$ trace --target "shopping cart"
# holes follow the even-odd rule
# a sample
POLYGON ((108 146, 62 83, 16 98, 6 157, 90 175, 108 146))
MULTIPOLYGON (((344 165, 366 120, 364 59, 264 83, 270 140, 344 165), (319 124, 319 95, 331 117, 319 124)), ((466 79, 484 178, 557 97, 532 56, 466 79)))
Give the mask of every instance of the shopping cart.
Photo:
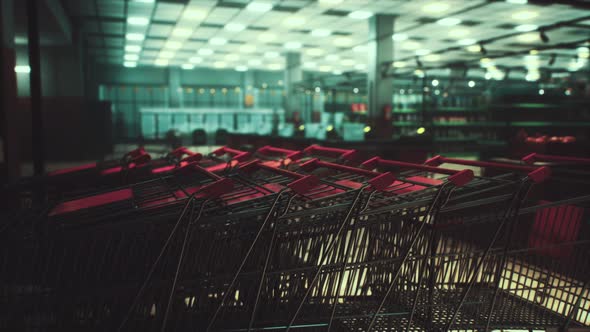
POLYGON ((298 167, 299 164, 313 158, 317 158, 325 161, 342 164, 351 164, 356 161, 358 154, 356 150, 324 147, 316 145, 312 145, 300 151, 270 146, 265 146, 258 149, 254 155, 258 158, 264 160, 266 165, 294 170, 298 167))
MULTIPOLYGON (((333 172, 322 180, 343 185, 347 183, 352 190, 340 195, 328 196, 304 207, 300 207, 280 218, 277 224, 276 241, 269 241, 272 245, 271 250, 255 256, 270 257, 266 274, 259 266, 254 264, 243 272, 236 288, 240 295, 239 300, 223 304, 226 314, 209 323, 210 330, 241 329, 247 330, 246 325, 253 330, 294 327, 322 327, 324 331, 329 322, 335 321, 343 315, 343 311, 352 310, 354 306, 363 306, 367 294, 358 294, 355 301, 338 306, 338 315, 332 304, 349 272, 371 262, 347 262, 344 252, 352 237, 360 236, 357 241, 369 241, 365 236, 387 233, 380 221, 358 216, 367 213, 375 200, 385 204, 382 199, 410 202, 421 197, 420 205, 431 203, 435 196, 444 197, 440 188, 429 183, 396 181, 375 188, 368 183, 386 175, 368 170, 313 160, 301 165, 301 169, 322 171, 326 168, 333 172), (258 286, 259 292, 257 296, 248 296, 253 283, 258 286), (332 201, 347 195, 347 201, 332 201)), ((434 168, 427 168, 435 172, 445 172, 453 182, 459 185, 468 183, 473 174, 469 171, 458 171, 434 168)), ((364 253, 356 257, 361 259, 368 253, 363 249, 364 253)), ((389 216, 391 211, 387 210, 381 217, 389 216)), ((235 294, 229 288, 226 294, 235 294)), ((416 214, 427 213, 419 209, 416 214)))
MULTIPOLYGON (((294 190, 302 190, 314 177, 303 176, 284 170, 266 169, 272 176, 260 176, 257 186, 236 176, 235 179, 222 178, 207 171, 193 163, 178 169, 169 176, 76 200, 63 202, 49 211, 47 232, 22 244, 17 240, 13 247, 23 254, 18 257, 7 256, 5 285, 8 291, 18 292, 7 298, 23 297, 30 299, 43 295, 39 307, 45 310, 44 314, 55 319, 57 314, 49 301, 60 304, 64 321, 73 322, 80 313, 79 308, 86 308, 93 321, 113 322, 129 300, 134 287, 147 275, 162 284, 171 273, 170 262, 176 260, 180 244, 186 247, 188 230, 194 238, 191 249, 209 247, 209 251, 201 250, 199 255, 193 252, 191 258, 197 263, 194 272, 204 276, 225 265, 224 261, 217 261, 212 257, 224 253, 226 259, 236 252, 237 239, 222 241, 229 236, 223 230, 230 221, 222 216, 253 208, 268 208, 270 197, 282 191, 285 184, 294 190), (33 271, 19 263, 25 256, 31 259, 33 271), (178 241, 179 227, 184 227, 185 242, 178 241), (156 265, 160 267, 148 273, 147 268, 156 265), (202 218, 197 222, 193 214, 202 218), (218 218, 205 222, 217 214, 218 218), (186 219, 190 220, 191 226, 186 225, 186 219), (223 250, 222 243, 227 247, 223 250)), ((252 169, 255 162, 239 168, 244 171, 252 169)))

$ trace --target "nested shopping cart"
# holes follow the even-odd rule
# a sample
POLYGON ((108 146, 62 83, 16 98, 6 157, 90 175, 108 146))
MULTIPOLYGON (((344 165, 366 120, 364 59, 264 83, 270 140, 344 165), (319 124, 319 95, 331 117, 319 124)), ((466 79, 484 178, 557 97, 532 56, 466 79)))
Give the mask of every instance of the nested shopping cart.
POLYGON ((406 210, 402 213, 408 220, 414 218, 423 219, 429 209, 446 199, 451 187, 468 183, 474 174, 469 171, 458 171, 405 163, 404 165, 447 175, 442 181, 443 185, 434 185, 425 177, 420 181, 400 179, 394 181, 390 174, 383 174, 368 170, 314 160, 300 166, 321 176, 321 180, 348 188, 347 192, 323 197, 299 207, 294 205, 294 211, 279 218, 273 231, 266 242, 265 251, 252 257, 266 257, 265 264, 253 264, 233 276, 224 297, 228 302, 222 301, 208 325, 208 330, 249 330, 299 328, 307 327, 324 330, 330 325, 335 331, 344 328, 340 319, 349 315, 370 318, 369 310, 377 307, 366 280, 372 278, 361 270, 372 263, 367 258, 377 253, 362 246, 367 243, 375 244, 373 236, 387 236, 389 226, 394 223, 386 222, 386 217, 391 214, 391 205, 378 219, 360 217, 369 212, 376 202, 387 205, 384 200, 416 204, 416 211, 406 210), (345 303, 335 300, 340 296, 347 299, 345 303), (353 250, 351 242, 359 246, 353 250), (345 286, 351 277, 354 281, 345 286), (345 292, 353 292, 349 295, 340 294, 345 292), (349 197, 342 202, 342 197, 349 197))
POLYGON ((315 158, 330 162, 341 164, 352 164, 356 162, 358 158, 358 154, 356 150, 352 149, 345 149, 328 147, 324 147, 317 145, 312 145, 300 151, 270 146, 267 145, 256 150, 255 157, 263 160, 264 164, 270 166, 295 170, 297 169, 298 165, 310 159, 315 158))
MULTIPOLYGON (((265 169, 269 174, 258 176, 255 182, 244 177, 222 178, 193 163, 180 168, 165 177, 60 203, 49 212, 46 227, 40 234, 33 234, 30 238, 18 239, 2 245, 7 249, 3 277, 8 299, 22 298, 36 303, 34 314, 49 320, 49 324, 57 324, 62 319, 65 325, 75 323, 80 315, 90 315, 89 324, 97 323, 102 328, 113 328, 102 324, 121 324, 124 309, 141 306, 137 303, 131 307, 130 302, 141 281, 148 280, 162 292, 162 285, 170 275, 172 263, 183 256, 184 249, 204 249, 191 254, 193 279, 202 279, 217 269, 226 265, 226 261, 214 259, 224 253, 223 259, 230 259, 239 247, 239 227, 231 227, 237 235, 229 239, 224 229, 233 221, 225 219, 208 222, 213 216, 231 215, 247 209, 267 209, 273 205, 273 197, 290 188, 295 191, 304 189, 315 178, 272 168, 265 169), (179 228, 183 228, 185 241, 181 241, 179 228), (19 257, 12 256, 8 252, 20 252, 19 257)), ((255 162, 239 167, 246 172, 255 166, 255 162)), ((151 288, 149 295, 158 293, 151 288)))

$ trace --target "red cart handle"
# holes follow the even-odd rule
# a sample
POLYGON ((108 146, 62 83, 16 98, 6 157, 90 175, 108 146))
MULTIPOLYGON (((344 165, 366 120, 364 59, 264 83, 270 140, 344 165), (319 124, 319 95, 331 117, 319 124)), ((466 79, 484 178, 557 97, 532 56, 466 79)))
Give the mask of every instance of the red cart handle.
POLYGON ((185 147, 179 147, 168 153, 169 156, 172 156, 177 158, 181 158, 185 155, 190 156, 194 155, 196 153, 194 153, 185 147))
POLYGON ((269 146, 268 145, 263 147, 262 147, 257 150, 257 153, 265 155, 283 155, 286 159, 290 159, 295 161, 302 158, 304 154, 300 151, 286 149, 269 146))
POLYGON ((222 177, 214 173, 208 171, 200 166, 195 162, 190 163, 190 164, 180 167, 175 170, 177 172, 193 172, 195 171, 204 175, 215 181, 215 182, 206 185, 201 189, 210 197, 215 197, 231 192, 233 189, 234 185, 232 180, 227 178, 222 177))
POLYGON ((366 168, 373 169, 379 166, 389 166, 412 169, 434 173, 450 175, 447 180, 458 187, 462 186, 470 182, 474 178, 474 174, 472 170, 454 170, 430 166, 397 161, 380 159, 380 157, 375 157, 364 162, 361 166, 366 168))
POLYGON ((316 158, 314 158, 300 165, 300 168, 308 172, 313 170, 317 168, 327 168, 364 176, 370 177, 371 179, 367 181, 374 189, 380 191, 385 189, 392 184, 395 180, 395 176, 390 172, 382 173, 372 171, 365 169, 358 168, 327 162, 322 161, 316 158))
POLYGON ((139 148, 132 150, 125 154, 123 158, 132 158, 140 156, 144 154, 146 154, 146 152, 143 147, 139 147, 139 148))
POLYGON ((226 154, 228 154, 233 155, 232 160, 235 160, 239 162, 242 162, 246 160, 250 157, 250 153, 248 152, 242 151, 224 146, 213 151, 212 154, 219 156, 226 154))
POLYGON ((340 158, 344 160, 353 160, 358 154, 356 150, 352 149, 345 149, 329 147, 324 147, 317 145, 311 145, 303 150, 303 153, 307 155, 313 155, 313 154, 322 156, 340 158))
POLYGON ((468 166, 482 167, 500 169, 521 172, 526 172, 529 178, 536 183, 544 182, 551 174, 549 167, 537 167, 507 164, 493 162, 477 161, 443 157, 443 156, 438 155, 424 162, 427 165, 439 165, 445 163, 449 163, 468 166))
POLYGON ((188 149, 185 147, 180 147, 176 149, 167 154, 171 157, 182 158, 180 162, 197 162, 201 160, 202 158, 202 154, 193 152, 188 149), (183 158, 182 157, 186 155, 187 156, 183 158))
POLYGON ((528 164, 532 164, 536 162, 565 162, 577 164, 590 165, 590 158, 583 158, 563 156, 549 155, 533 153, 522 158, 522 161, 528 164))
POLYGON ((277 168, 270 166, 262 164, 259 160, 254 160, 241 165, 239 169, 247 173, 251 172, 257 169, 263 169, 281 175, 295 179, 295 180, 287 185, 288 187, 298 194, 302 195, 304 194, 319 184, 319 180, 316 176, 310 175, 305 175, 293 172, 285 169, 277 168))
POLYGON ((131 151, 124 155, 123 160, 126 165, 133 163, 136 165, 141 165, 145 164, 151 160, 151 156, 141 147, 139 148, 131 151))

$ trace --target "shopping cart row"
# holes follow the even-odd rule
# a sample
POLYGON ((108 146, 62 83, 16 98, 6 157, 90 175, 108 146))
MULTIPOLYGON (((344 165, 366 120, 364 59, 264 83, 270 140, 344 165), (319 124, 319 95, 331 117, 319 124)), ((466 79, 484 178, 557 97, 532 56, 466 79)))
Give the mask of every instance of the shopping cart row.
MULTIPOLYGON (((568 197, 566 187, 561 200, 539 202, 552 179, 550 169, 546 166, 473 161, 437 156, 420 165, 376 157, 360 163, 355 151, 314 146, 300 152, 267 146, 251 154, 223 147, 210 155, 197 157, 184 148, 172 161, 168 158, 146 162, 150 175, 141 178, 128 167, 123 181, 80 190, 58 192, 34 218, 22 218, 2 234, 2 306, 0 324, 3 329, 163 330, 244 331, 305 329, 311 331, 427 331, 590 326, 588 278, 590 274, 588 217, 584 214, 590 193, 568 197), (483 168, 494 175, 475 176, 472 168, 483 168)), ((529 162, 544 160, 539 155, 525 159, 529 162)))

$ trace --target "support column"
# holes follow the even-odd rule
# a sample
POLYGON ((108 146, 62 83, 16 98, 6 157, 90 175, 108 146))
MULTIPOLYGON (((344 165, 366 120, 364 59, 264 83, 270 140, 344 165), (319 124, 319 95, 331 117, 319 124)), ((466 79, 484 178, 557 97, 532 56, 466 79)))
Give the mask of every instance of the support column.
POLYGON ((181 107, 182 102, 181 101, 181 78, 180 80, 181 73, 179 68, 170 67, 168 70, 168 83, 170 96, 169 107, 176 108, 181 107))
POLYGON ((16 55, 14 45, 14 4, 13 0, 2 0, 0 3, 0 131, 1 145, 0 149, 3 153, 0 157, 0 183, 10 179, 17 179, 20 175, 19 128, 16 110, 17 92, 17 87, 16 74, 14 70, 16 60, 16 55))
POLYGON ((374 138, 386 139, 391 138, 393 132, 393 128, 390 111, 392 102, 393 88, 392 84, 393 80, 391 77, 384 77, 385 70, 384 66, 393 60, 393 41, 391 37, 394 31, 394 15, 375 15, 369 19, 369 41, 368 76, 367 86, 368 98, 368 113, 369 125, 374 129, 373 134, 374 138))
POLYGON ((44 124, 42 104, 40 49, 39 24, 39 14, 38 1, 34 0, 27 0, 27 6, 28 50, 30 73, 30 88, 31 108, 32 130, 32 151, 34 174, 38 176, 43 175, 45 171, 45 151, 44 124))
POLYGON ((295 112, 299 112, 301 119, 306 122, 311 121, 306 115, 302 114, 302 105, 300 105, 295 89, 295 83, 302 81, 303 77, 303 74, 301 62, 301 53, 290 52, 286 54, 286 63, 284 77, 285 105, 285 118, 287 122, 293 122, 295 112))

